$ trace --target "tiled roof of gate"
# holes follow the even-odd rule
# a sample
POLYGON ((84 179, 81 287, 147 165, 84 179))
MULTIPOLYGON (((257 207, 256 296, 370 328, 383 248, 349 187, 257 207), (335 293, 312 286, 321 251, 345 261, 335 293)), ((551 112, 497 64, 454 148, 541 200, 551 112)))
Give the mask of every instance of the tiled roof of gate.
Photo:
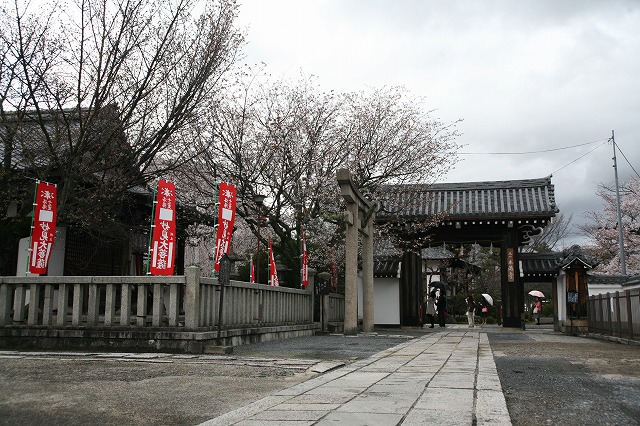
POLYGON ((390 185, 382 188, 383 211, 378 212, 378 217, 393 215, 408 217, 430 216, 442 213, 448 213, 447 219, 482 219, 544 217, 553 217, 558 211, 555 201, 554 189, 550 176, 544 178, 523 180, 496 181, 457 183, 444 183, 428 185, 415 184, 405 185, 390 185))
POLYGON ((374 259, 374 276, 379 277, 395 277, 397 276, 400 259, 398 258, 384 258, 380 259, 374 259))
POLYGON ((561 265, 562 257, 562 253, 553 252, 551 253, 521 253, 519 257, 521 264, 521 272, 525 275, 529 275, 533 276, 540 275, 557 275, 561 265))
POLYGON ((590 257, 584 254, 580 246, 575 245, 560 252, 536 253, 520 253, 519 257, 522 267, 522 273, 529 276, 544 275, 552 274, 557 275, 561 269, 565 269, 577 261, 588 269, 594 268, 597 264, 590 257))

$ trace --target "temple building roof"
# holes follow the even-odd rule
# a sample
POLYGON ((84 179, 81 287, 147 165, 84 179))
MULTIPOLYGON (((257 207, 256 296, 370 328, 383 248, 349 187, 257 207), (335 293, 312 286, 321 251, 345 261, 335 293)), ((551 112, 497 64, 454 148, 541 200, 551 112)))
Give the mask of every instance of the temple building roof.
POLYGON ((395 215, 408 218, 412 217, 429 216, 446 213, 448 220, 475 220, 484 219, 489 220, 511 218, 552 218, 558 211, 555 201, 554 187, 551 183, 551 175, 545 178, 520 180, 454 183, 391 185, 381 188, 382 194, 383 211, 377 213, 380 217, 395 215))

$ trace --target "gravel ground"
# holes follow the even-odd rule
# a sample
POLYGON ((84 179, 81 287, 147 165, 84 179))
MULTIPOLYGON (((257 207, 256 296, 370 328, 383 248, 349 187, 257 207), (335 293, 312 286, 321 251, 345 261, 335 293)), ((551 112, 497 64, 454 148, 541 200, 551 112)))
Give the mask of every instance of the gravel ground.
POLYGON ((196 362, 181 360, 170 363, 162 363, 138 361, 43 358, 28 358, 20 359, 0 359, 0 425, 193 425, 252 402, 274 392, 306 379, 303 375, 290 370, 265 366, 230 365, 222 362, 196 362))
MULTIPOLYGON (((332 335, 293 339, 236 347, 232 356, 164 356, 148 359, 108 358, 84 354, 58 356, 51 354, 24 357, 0 356, 0 425, 88 425, 194 425, 247 404, 314 376, 307 369, 317 361, 340 361, 346 363, 368 356, 427 332, 419 329, 398 330, 379 330, 379 336, 352 336, 332 335)), ((630 346, 590 339, 564 336, 542 328, 524 331, 494 327, 481 330, 488 332, 512 421, 516 425, 592 425, 640 425, 640 346, 630 346)))
POLYGON ((265 342, 249 345, 234 347, 234 355, 241 356, 261 356, 283 358, 295 358, 325 360, 336 360, 347 361, 365 358, 416 337, 425 334, 415 330, 382 330, 376 335, 366 335, 360 334, 356 336, 332 335, 302 337, 300 338, 283 340, 275 342, 265 342))
POLYGON ((41 353, 24 357, 5 353, 0 359, 0 425, 134 425, 194 425, 248 404, 317 375, 307 370, 317 362, 332 360, 348 363, 369 356, 405 341, 419 333, 403 333, 403 337, 386 334, 382 337, 327 335, 276 341, 236 347, 232 356, 217 356, 185 357, 164 355, 159 358, 130 358, 104 357, 85 354, 69 354, 41 353))
POLYGON ((548 330, 517 332, 501 331, 488 334, 513 425, 640 425, 640 346, 622 344, 586 338, 559 335, 548 330))

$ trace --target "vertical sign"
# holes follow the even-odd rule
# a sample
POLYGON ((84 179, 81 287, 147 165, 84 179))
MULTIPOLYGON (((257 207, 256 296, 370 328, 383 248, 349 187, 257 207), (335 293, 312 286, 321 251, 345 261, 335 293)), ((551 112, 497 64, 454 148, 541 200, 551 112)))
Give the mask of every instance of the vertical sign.
POLYGON ((271 238, 269 238, 269 262, 270 266, 269 271, 270 273, 269 278, 269 282, 271 286, 279 286, 279 283, 273 250, 271 238))
POLYGON ((250 265, 249 276, 250 274, 249 281, 251 283, 255 283, 255 269, 254 265, 253 256, 251 256, 250 261, 250 265))
POLYGON ((506 254, 507 270, 507 274, 508 282, 515 282, 515 264, 514 249, 512 248, 507 248, 506 254))
POLYGON ((150 273, 153 275, 173 275, 176 246, 176 203, 175 184, 164 180, 158 180, 156 202, 154 212, 154 217, 150 253, 150 273))
POLYGON ((30 249, 31 249, 29 268, 29 272, 35 274, 46 274, 47 268, 52 246, 54 242, 56 229, 57 207, 57 190, 55 185, 38 181, 36 185, 36 193, 34 207, 34 214, 30 249))
POLYGON ((304 289, 308 286, 308 259, 306 243, 304 226, 301 226, 301 233, 302 251, 301 258, 302 256, 301 284, 304 289))
POLYGON ((216 272, 220 271, 220 260, 223 255, 228 254, 231 245, 236 209, 236 189, 233 185, 222 182, 219 186, 219 201, 218 218, 216 240, 214 259, 214 269, 216 272))

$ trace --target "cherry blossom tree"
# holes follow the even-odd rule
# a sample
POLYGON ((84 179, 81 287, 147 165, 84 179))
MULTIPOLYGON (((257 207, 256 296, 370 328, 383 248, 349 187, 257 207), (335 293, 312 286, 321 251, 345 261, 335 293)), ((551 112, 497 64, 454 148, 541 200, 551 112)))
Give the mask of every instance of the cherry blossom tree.
MULTIPOLYGON (((600 212, 588 212, 585 216, 590 220, 589 224, 580 227, 590 238, 590 245, 585 249, 599 264, 596 271, 608 274, 621 274, 618 223, 615 191, 601 184, 596 193, 604 201, 604 210, 600 212)), ((636 178, 626 183, 621 185, 621 210, 624 245, 627 274, 632 275, 640 274, 640 179, 636 178)))
MULTIPOLYGON (((255 239, 258 217, 266 217, 268 229, 262 228, 263 245, 270 234, 275 240, 283 262, 296 274, 299 269, 299 233, 301 225, 305 226, 311 264, 317 269, 326 270, 329 259, 334 258, 342 239, 342 204, 335 175, 338 168, 349 168, 361 190, 375 198, 377 190, 384 184, 434 180, 455 163, 455 123, 445 124, 431 117, 432 111, 424 109, 422 102, 400 87, 376 89, 367 92, 347 93, 324 92, 320 90, 314 78, 301 77, 299 81, 270 81, 259 69, 240 76, 241 83, 225 99, 216 99, 212 106, 206 131, 210 136, 200 154, 178 173, 182 181, 199 194, 190 198, 200 200, 203 209, 212 209, 216 182, 223 180, 237 185, 239 227, 246 227, 255 239), (266 196, 264 206, 260 207, 253 201, 257 193, 266 196)), ((247 244, 248 250, 256 244, 247 244)))
POLYGON ((149 1, 145 0, 83 0, 66 5, 59 1, 38 4, 17 1, 3 3, 0 9, 0 23, 3 29, 0 39, 0 82, 3 188, 11 200, 19 195, 12 188, 24 185, 24 176, 58 183, 58 214, 61 221, 89 229, 97 225, 110 232, 118 229, 118 215, 131 187, 142 187, 188 160, 194 151, 184 148, 199 137, 205 100, 224 87, 225 76, 236 60, 243 38, 233 25, 239 9, 233 0, 214 0, 207 2, 192 0, 149 1))

